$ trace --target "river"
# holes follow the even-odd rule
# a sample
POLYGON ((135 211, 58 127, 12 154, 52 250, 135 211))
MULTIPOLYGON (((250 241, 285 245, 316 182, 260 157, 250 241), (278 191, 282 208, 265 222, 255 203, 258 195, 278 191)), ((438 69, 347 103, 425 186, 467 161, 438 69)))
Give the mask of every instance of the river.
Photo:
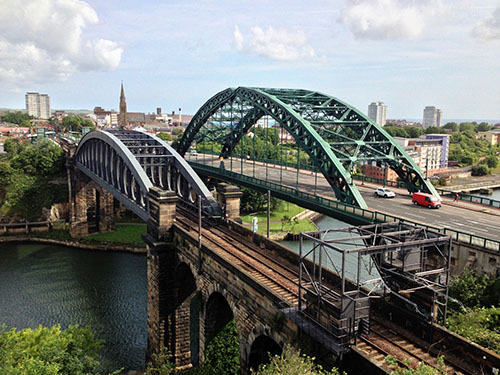
MULTIPOLYGON (((48 326, 59 324, 64 328, 72 323, 82 326, 91 325, 97 338, 106 340, 101 356, 102 368, 108 370, 124 367, 126 369, 143 369, 145 365, 145 353, 147 342, 147 273, 145 256, 126 253, 92 251, 45 244, 21 243, 0 245, 0 325, 5 324, 9 328, 35 328, 39 325, 48 326)), ((329 229, 345 227, 349 224, 325 216, 316 223, 320 229, 329 229)), ((347 277, 354 278, 355 258, 347 260, 347 277)), ((287 242, 282 243, 298 252, 298 242, 287 242)), ((334 254, 334 263, 340 265, 340 257, 334 254)), ((370 277, 362 267, 364 278, 370 277)), ((311 248, 311 243, 305 242, 305 247, 311 248)))
POLYGON ((44 244, 21 243, 21 244, 0 244, 0 324, 6 324, 8 328, 35 328, 39 325, 48 326, 59 324, 64 328, 71 324, 83 326, 90 325, 99 339, 104 339, 106 343, 101 354, 101 362, 103 369, 109 370, 124 367, 128 369, 142 369, 145 365, 145 353, 147 342, 147 292, 146 257, 127 253, 91 251, 44 244))

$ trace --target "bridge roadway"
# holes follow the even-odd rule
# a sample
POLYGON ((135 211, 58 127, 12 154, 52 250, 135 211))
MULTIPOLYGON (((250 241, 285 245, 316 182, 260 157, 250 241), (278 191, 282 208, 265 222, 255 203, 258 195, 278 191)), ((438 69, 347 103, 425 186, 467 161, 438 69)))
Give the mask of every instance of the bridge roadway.
MULTIPOLYGON (((215 225, 205 220, 202 227, 202 245, 217 256, 236 267, 259 284, 289 307, 296 307, 298 303, 299 283, 298 266, 291 263, 290 259, 286 259, 274 251, 258 246, 246 237, 227 227, 222 223, 215 225)), ((394 324, 378 314, 370 324, 370 333, 362 335, 358 341, 352 345, 353 351, 363 356, 367 356, 381 368, 385 369, 388 373, 396 367, 385 365, 385 356, 392 355, 396 357, 398 365, 404 368, 411 366, 416 367, 421 361, 433 367, 438 367, 438 353, 429 352, 429 344, 417 338, 408 331, 394 324)), ((198 228, 197 219, 193 214, 177 207, 176 225, 187 231, 192 237, 197 239, 198 228)), ((473 374, 476 370, 463 363, 460 358, 453 353, 446 353, 445 365, 447 374, 473 374)))
MULTIPOLYGON (((429 209, 422 206, 416 206, 412 204, 411 196, 405 189, 391 189, 396 192, 396 197, 389 199, 374 196, 376 185, 366 183, 362 186, 360 181, 356 181, 357 186, 368 205, 372 209, 432 226, 449 228, 500 241, 500 210, 465 202, 453 203, 451 199, 443 198, 443 206, 439 209, 429 209)), ((231 171, 267 181, 295 188, 297 184, 297 174, 295 168, 287 167, 287 168, 269 164, 267 168, 263 163, 237 158, 224 159, 224 168, 231 171)), ((307 170, 301 170, 298 180, 299 190, 313 193, 334 200, 336 199, 328 183, 320 173, 317 174, 317 185, 315 189, 315 173, 307 170)), ((216 156, 203 154, 192 155, 185 154, 186 160, 205 164, 216 167, 220 166, 220 162, 216 156)))

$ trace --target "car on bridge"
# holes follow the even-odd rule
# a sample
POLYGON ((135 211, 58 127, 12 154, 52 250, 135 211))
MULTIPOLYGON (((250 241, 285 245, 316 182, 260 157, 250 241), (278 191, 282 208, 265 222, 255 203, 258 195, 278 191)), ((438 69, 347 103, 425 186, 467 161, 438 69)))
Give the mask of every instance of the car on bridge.
POLYGON ((435 208, 437 209, 441 207, 441 202, 438 198, 431 194, 419 192, 415 192, 417 193, 413 193, 412 200, 412 201, 414 205, 419 205, 424 206, 430 208, 435 208))
POLYGON ((385 188, 377 188, 374 195, 387 198, 393 198, 395 197, 395 193, 390 190, 391 189, 385 188))

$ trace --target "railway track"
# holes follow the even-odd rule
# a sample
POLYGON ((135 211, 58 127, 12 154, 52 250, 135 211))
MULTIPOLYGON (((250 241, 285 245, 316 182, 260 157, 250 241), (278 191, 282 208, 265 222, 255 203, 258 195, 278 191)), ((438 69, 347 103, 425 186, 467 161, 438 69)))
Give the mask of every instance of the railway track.
MULTIPOLYGON (((208 222, 204 222, 202 230, 202 243, 214 251, 220 256, 229 261, 243 270, 254 279, 277 295, 289 305, 294 307, 298 302, 298 277, 297 272, 290 269, 272 257, 262 253, 258 247, 246 239, 242 238, 228 230, 221 229, 208 222)), ((177 220, 184 227, 191 231, 198 232, 198 225, 197 220, 189 211, 180 210, 177 220)))
MULTIPOLYGON (((431 354, 425 349, 406 338, 401 334, 389 327, 385 326, 381 320, 372 318, 370 324, 370 334, 362 336, 356 346, 367 354, 372 358, 381 363, 385 363, 385 357, 389 355, 395 356, 399 366, 403 368, 416 368, 421 362, 434 368, 440 368, 437 356, 431 354)), ((460 364, 452 362, 449 358, 445 358, 443 370, 445 374, 450 374, 474 375, 471 371, 464 369, 460 364)), ((388 366, 392 370, 394 366, 388 366)))
MULTIPOLYGON (((246 238, 222 226, 217 226, 204 219, 202 231, 202 244, 247 273, 251 277, 280 298, 290 306, 296 306, 298 302, 298 271, 294 269, 251 242, 246 238)), ((396 366, 388 366, 385 362, 385 357, 389 355, 395 356, 398 365, 403 368, 411 367, 416 368, 421 361, 432 367, 438 367, 438 359, 421 347, 412 342, 393 329, 384 325, 379 319, 371 319, 370 326, 370 334, 361 336, 356 345, 358 349, 363 351, 373 359, 383 364, 393 370, 396 366)), ((188 211, 178 208, 177 222, 190 232, 198 233, 198 221, 195 215, 188 211)), ((473 373, 463 369, 460 365, 451 363, 449 360, 445 360, 445 374, 455 374, 472 375, 473 373)))

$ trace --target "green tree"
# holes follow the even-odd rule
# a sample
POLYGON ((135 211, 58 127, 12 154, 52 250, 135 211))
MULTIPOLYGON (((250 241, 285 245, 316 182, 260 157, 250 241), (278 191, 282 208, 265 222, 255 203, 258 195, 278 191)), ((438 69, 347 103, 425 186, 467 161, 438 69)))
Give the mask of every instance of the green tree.
POLYGON ((498 158, 494 155, 490 155, 485 159, 486 163, 489 168, 495 168, 497 167, 499 163, 498 158))
POLYGON ((474 132, 475 134, 476 128, 476 127, 474 123, 466 122, 462 122, 461 124, 460 122, 459 128, 460 132, 464 132, 468 130, 474 132))
MULTIPOLYGON (((0 116, 0 120, 3 122, 6 122, 15 124, 20 125, 25 121, 31 122, 29 121, 34 117, 27 114, 24 114, 20 112, 16 112, 18 113, 8 113, 2 116, 0 116)), ((31 124, 27 126, 29 126, 32 124, 30 123, 31 124)))
POLYGON ((489 124, 485 122, 482 122, 479 124, 478 125, 476 130, 479 132, 480 131, 488 131, 492 128, 489 124))
POLYGON ((471 170, 471 175, 474 176, 483 176, 489 174, 489 171, 486 165, 481 164, 479 165, 473 166, 471 170))
POLYGON ((424 130, 425 134, 444 134, 448 132, 444 129, 440 127, 432 126, 429 127, 424 130))
POLYGON ((423 129, 422 129, 415 127, 407 127, 406 130, 410 138, 416 138, 420 137, 423 133, 423 129))
POLYGON ((161 139, 165 141, 172 141, 172 135, 168 133, 162 132, 158 133, 157 136, 161 139))
POLYGON ((184 130, 183 129, 179 127, 175 127, 172 131, 172 135, 178 137, 182 136, 184 132, 184 130))
POLYGON ((256 375, 274 375, 278 374, 285 375, 339 375, 339 371, 335 368, 330 371, 326 371, 321 366, 314 363, 314 358, 301 354, 299 350, 295 349, 290 346, 286 346, 281 355, 276 355, 270 359, 270 363, 261 365, 257 371, 251 369, 251 374, 256 375))
POLYGON ((233 319, 214 337, 208 342, 205 351, 205 361, 203 365, 205 374, 214 374, 237 375, 240 371, 240 355, 238 335, 235 319, 233 319))
POLYGON ((481 299, 489 283, 489 278, 485 275, 480 275, 475 272, 476 271, 465 268, 460 276, 452 278, 449 290, 449 295, 458 300, 466 306, 470 308, 481 306, 481 299))
POLYGON ((500 354, 500 307, 492 307, 488 308, 482 307, 477 307, 465 313, 457 314, 459 313, 451 314, 447 319, 447 327, 452 331, 472 341, 497 353, 500 354))
POLYGON ((24 170, 24 172, 33 175, 48 175, 60 173, 64 168, 65 157, 62 148, 48 139, 43 139, 38 142, 22 148, 12 157, 11 162, 12 167, 19 170, 24 170))
POLYGON ((90 328, 80 328, 76 326, 71 326, 67 329, 62 331, 59 325, 48 328, 40 326, 36 329, 25 329, 18 331, 14 329, 6 330, 5 326, 0 327, 0 374, 25 375, 100 375, 98 357, 104 341, 96 340, 90 328))
POLYGON ((87 127, 92 129, 90 130, 95 130, 95 125, 91 120, 80 118, 82 117, 74 116, 68 116, 64 117, 61 123, 61 127, 64 132, 72 131, 75 132, 81 132, 82 128, 87 127))
POLYGON ((442 127, 445 129, 449 129, 453 131, 451 132, 457 132, 459 129, 459 127, 457 123, 455 122, 448 122, 442 127))

